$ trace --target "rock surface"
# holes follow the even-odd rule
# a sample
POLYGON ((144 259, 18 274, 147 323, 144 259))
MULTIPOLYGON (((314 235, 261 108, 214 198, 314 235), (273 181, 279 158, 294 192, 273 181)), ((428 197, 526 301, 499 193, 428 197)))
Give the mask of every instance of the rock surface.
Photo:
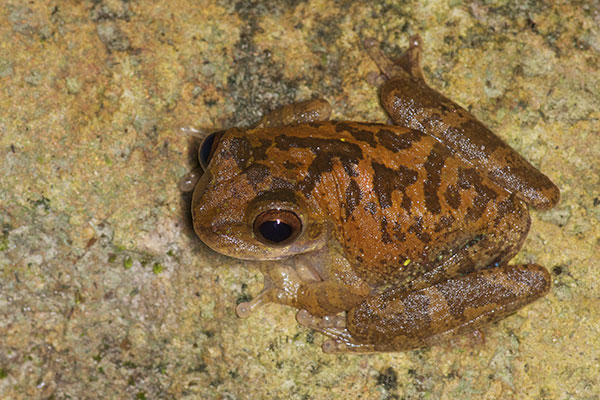
POLYGON ((290 0, 278 2, 208 0, 156 2, 108 0, 70 2, 5 0, 0 17, 0 398, 283 399, 504 398, 588 399, 600 397, 598 360, 600 356, 600 11, 595 1, 558 2, 450 1, 423 2, 290 0), (531 233, 516 261, 544 264, 554 275, 551 294, 486 330, 484 340, 464 336, 432 348, 403 353, 363 356, 322 354, 322 337, 296 324, 293 310, 272 304, 243 320, 234 316, 235 303, 258 293, 263 281, 251 264, 217 255, 196 240, 189 226, 188 199, 177 191, 177 180, 194 166, 192 140, 176 132, 183 125, 211 129, 252 125, 268 110, 292 101, 322 96, 334 106, 334 119, 386 121, 367 75, 376 69, 359 44, 369 35, 387 44, 389 54, 401 51, 412 34, 420 34, 424 43, 424 65, 427 82, 469 109, 560 186, 563 198, 557 208, 548 212, 533 212, 531 233))

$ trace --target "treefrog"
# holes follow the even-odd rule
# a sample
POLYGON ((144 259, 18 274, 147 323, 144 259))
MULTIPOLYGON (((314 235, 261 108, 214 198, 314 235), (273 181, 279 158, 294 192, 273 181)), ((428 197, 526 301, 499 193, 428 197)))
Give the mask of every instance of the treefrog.
POLYGON ((254 261, 265 277, 264 289, 253 300, 237 305, 237 315, 246 316, 261 304, 273 302, 298 308, 297 321, 327 336, 322 350, 335 353, 399 351, 432 345, 452 334, 471 331, 504 317, 545 294, 550 288, 550 275, 544 267, 535 264, 508 265, 522 246, 530 225, 528 206, 544 210, 553 207, 559 200, 558 187, 463 108, 426 85, 420 66, 421 45, 418 37, 412 37, 409 48, 397 61, 386 57, 372 38, 365 41, 365 49, 381 70, 380 101, 395 124, 342 121, 329 121, 330 105, 321 98, 287 106, 266 115, 256 128, 244 130, 235 127, 206 136, 199 149, 199 160, 204 171, 197 183, 193 181, 192 213, 194 229, 201 240, 213 250, 232 257, 254 261))

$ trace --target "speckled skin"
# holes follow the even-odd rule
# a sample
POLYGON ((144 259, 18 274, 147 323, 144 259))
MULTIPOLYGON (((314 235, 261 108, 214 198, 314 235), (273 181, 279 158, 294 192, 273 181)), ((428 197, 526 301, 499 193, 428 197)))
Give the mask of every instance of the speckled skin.
POLYGON ((409 51, 395 63, 384 57, 372 40, 364 44, 386 78, 381 90, 382 103, 398 126, 357 122, 327 122, 330 107, 323 99, 291 105, 266 116, 257 128, 245 131, 235 128, 218 133, 206 171, 195 188, 192 209, 194 227, 199 237, 214 250, 233 257, 256 260, 265 276, 265 290, 252 302, 239 304, 237 314, 244 316, 261 303, 271 301, 299 308, 298 321, 331 337, 322 347, 329 352, 396 351, 434 344, 443 336, 472 329, 503 317, 546 293, 551 285, 548 272, 538 265, 506 265, 521 247, 530 225, 527 204, 547 210, 558 202, 559 192, 552 182, 462 108, 425 85, 419 66, 419 42, 413 37, 409 51), (269 210, 283 210, 297 216, 301 222, 297 237, 284 244, 271 244, 259 239, 253 225, 258 215, 269 210))

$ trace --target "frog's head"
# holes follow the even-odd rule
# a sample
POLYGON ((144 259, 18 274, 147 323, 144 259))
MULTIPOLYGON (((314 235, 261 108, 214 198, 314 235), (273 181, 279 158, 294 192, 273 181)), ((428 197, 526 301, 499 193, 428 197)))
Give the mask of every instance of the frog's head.
POLYGON ((192 208, 194 230, 203 242, 217 252, 236 258, 258 260, 280 259, 315 250, 323 246, 329 238, 330 231, 323 212, 315 202, 296 189, 297 182, 301 179, 290 165, 290 154, 273 146, 272 136, 261 131, 248 132, 234 128, 226 131, 215 132, 207 137, 200 146, 199 159, 205 172, 194 189, 192 208))

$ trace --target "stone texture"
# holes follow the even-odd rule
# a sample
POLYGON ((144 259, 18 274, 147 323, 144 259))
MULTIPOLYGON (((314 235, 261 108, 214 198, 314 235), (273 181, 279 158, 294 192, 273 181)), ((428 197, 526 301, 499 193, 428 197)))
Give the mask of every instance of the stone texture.
POLYGON ((600 8, 597 1, 554 2, 454 1, 230 1, 220 0, 152 2, 111 0, 55 2, 5 0, 0 13, 0 398, 273 399, 349 399, 489 398, 590 399, 600 397, 600 289, 598 252, 600 248, 600 8), (377 37, 391 54, 404 48, 410 35, 419 33, 424 41, 424 67, 429 83, 466 107, 553 179, 563 193, 557 209, 543 213, 534 212, 531 233, 516 261, 541 263, 553 271, 552 293, 509 318, 485 329, 485 342, 464 336, 432 348, 393 354, 331 356, 320 352, 322 337, 296 324, 293 310, 271 304, 243 320, 234 315, 236 301, 256 294, 262 285, 260 274, 248 263, 215 254, 195 239, 189 225, 188 198, 177 191, 177 180, 194 166, 192 141, 176 131, 186 125, 209 129, 253 125, 266 111, 291 101, 323 96, 334 106, 334 119, 385 121, 374 90, 365 79, 376 68, 359 46, 363 37, 377 37))

